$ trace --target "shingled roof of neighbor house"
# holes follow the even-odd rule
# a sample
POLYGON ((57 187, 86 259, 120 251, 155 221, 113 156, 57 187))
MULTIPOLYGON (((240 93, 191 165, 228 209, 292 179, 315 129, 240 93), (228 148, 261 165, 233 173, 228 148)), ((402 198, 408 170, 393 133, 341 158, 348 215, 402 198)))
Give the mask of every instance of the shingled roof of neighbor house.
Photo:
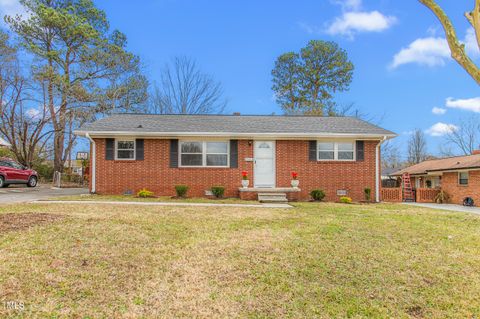
POLYGON ((177 136, 210 135, 222 136, 273 135, 298 136, 329 135, 362 136, 381 137, 385 136, 389 138, 397 136, 392 132, 354 117, 289 116, 259 115, 162 115, 140 114, 116 114, 85 125, 75 132, 79 135, 84 135, 88 133, 92 135, 120 135, 177 136))
POLYGON ((404 173, 408 173, 411 175, 422 175, 426 174, 430 172, 445 171, 452 171, 465 169, 480 168, 480 154, 474 154, 476 155, 461 156, 432 160, 428 160, 420 163, 395 172, 390 176, 400 176, 404 173))

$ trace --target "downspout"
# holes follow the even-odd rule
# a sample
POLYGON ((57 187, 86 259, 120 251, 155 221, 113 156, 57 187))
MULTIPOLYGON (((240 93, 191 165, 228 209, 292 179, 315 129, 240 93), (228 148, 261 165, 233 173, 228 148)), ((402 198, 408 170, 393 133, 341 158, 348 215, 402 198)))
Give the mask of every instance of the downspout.
POLYGON ((376 164, 375 162, 376 167, 375 182, 376 182, 375 189, 375 198, 377 203, 380 202, 380 154, 380 147, 383 142, 387 139, 387 136, 384 136, 382 140, 380 140, 376 147, 376 164))
POLYGON ((95 193, 96 191, 96 145, 94 140, 90 137, 89 133, 86 133, 85 135, 90 141, 92 146, 91 163, 91 178, 92 184, 91 189, 91 193, 95 193))

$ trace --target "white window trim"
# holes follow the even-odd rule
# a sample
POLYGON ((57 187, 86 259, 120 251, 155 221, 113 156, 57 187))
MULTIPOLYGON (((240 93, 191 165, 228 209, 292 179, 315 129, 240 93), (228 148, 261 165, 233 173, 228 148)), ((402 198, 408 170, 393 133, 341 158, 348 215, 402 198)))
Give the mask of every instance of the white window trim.
MULTIPOLYGON (((114 150, 115 156, 115 160, 120 161, 131 161, 136 160, 136 141, 135 139, 127 138, 117 138, 119 139, 115 139, 114 150), (133 158, 118 158, 118 142, 123 142, 125 141, 133 141, 134 146, 133 151, 133 158)), ((120 149, 123 150, 131 150, 129 149, 120 149)))
POLYGON ((178 159, 179 167, 186 168, 230 168, 230 141, 220 140, 180 140, 178 144, 178 159), (182 143, 194 143, 194 142, 198 143, 202 143, 202 165, 182 165, 182 161, 181 156, 183 154, 201 154, 199 153, 182 153, 181 149, 182 143), (223 166, 207 166, 207 155, 227 155, 227 165, 223 166), (223 143, 227 143, 227 153, 207 153, 207 143, 216 143, 214 142, 223 143))
POLYGON ((326 162, 332 161, 343 162, 355 162, 356 160, 356 141, 340 141, 322 140, 318 140, 317 143, 316 151, 317 161, 326 162), (352 143, 353 145, 353 159, 338 159, 338 144, 340 143, 352 143), (334 151, 333 149, 334 155, 334 159, 320 159, 319 154, 320 152, 319 147, 319 143, 333 143, 334 145, 334 151))
POLYGON ((469 177, 469 173, 468 171, 464 171, 462 172, 458 172, 457 177, 458 175, 458 177, 457 181, 459 186, 467 186, 469 185, 470 175, 469 177), (462 173, 466 173, 467 175, 467 184, 462 184, 460 183, 461 175, 462 173))

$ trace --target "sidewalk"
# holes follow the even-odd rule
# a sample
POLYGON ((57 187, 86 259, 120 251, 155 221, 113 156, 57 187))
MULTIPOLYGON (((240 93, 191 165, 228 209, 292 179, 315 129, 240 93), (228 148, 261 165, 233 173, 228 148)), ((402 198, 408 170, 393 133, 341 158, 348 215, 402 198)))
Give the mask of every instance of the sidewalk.
POLYGON ((59 201, 41 200, 37 200, 32 203, 43 204, 93 204, 97 205, 101 204, 116 205, 129 205, 152 206, 175 206, 198 207, 239 207, 262 208, 294 208, 290 205, 286 204, 266 204, 238 204, 204 203, 192 203, 170 202, 135 202, 113 201, 59 201))

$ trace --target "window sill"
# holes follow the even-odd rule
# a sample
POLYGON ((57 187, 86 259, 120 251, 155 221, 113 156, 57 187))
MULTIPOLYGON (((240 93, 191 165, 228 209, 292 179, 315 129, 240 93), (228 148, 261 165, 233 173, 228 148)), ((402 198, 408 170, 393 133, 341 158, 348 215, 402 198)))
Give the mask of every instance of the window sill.
POLYGON ((115 161, 114 159, 114 163, 135 163, 140 161, 138 161, 133 159, 123 160, 116 159, 115 161))

